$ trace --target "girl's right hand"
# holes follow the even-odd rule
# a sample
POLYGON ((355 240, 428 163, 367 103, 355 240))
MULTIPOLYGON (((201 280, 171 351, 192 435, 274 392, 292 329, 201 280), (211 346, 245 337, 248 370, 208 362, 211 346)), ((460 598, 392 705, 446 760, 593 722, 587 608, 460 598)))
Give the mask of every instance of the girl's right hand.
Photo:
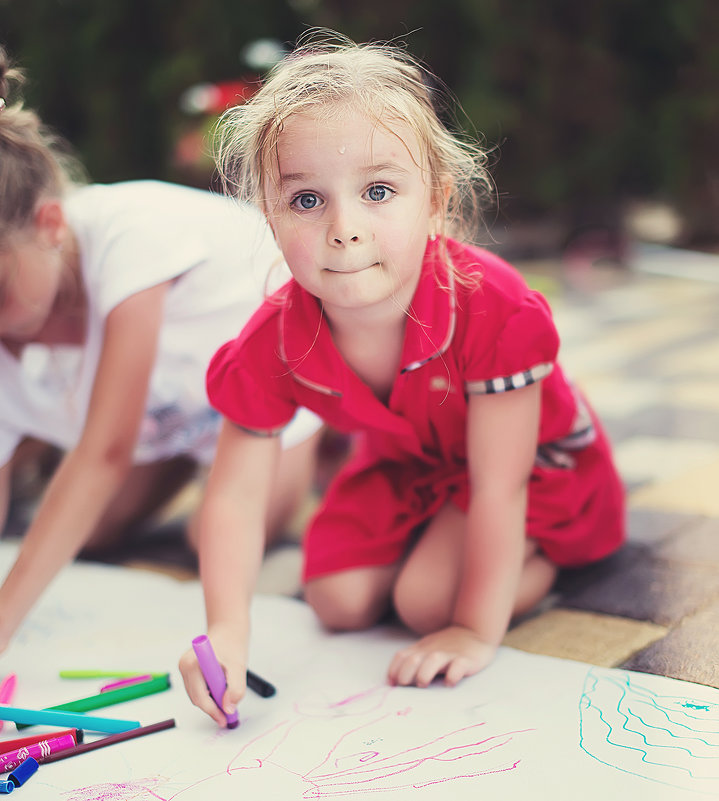
POLYGON ((238 635, 236 628, 231 632, 218 626, 211 628, 208 633, 215 654, 225 673, 227 686, 223 699, 223 713, 215 703, 210 695, 195 653, 192 647, 181 656, 179 666, 187 693, 192 703, 201 709, 216 721, 219 726, 227 727, 227 720, 225 714, 230 714, 235 711, 238 703, 246 692, 246 649, 242 647, 241 639, 238 635))

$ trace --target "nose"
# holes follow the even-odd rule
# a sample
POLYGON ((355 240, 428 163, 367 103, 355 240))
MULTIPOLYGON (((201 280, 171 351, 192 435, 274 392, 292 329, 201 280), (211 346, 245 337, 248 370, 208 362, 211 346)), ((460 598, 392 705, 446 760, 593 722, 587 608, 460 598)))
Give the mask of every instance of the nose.
POLYGON ((341 207, 337 207, 333 218, 328 229, 328 241, 331 246, 340 247, 360 243, 363 238, 361 227, 356 215, 349 214, 347 209, 341 207))

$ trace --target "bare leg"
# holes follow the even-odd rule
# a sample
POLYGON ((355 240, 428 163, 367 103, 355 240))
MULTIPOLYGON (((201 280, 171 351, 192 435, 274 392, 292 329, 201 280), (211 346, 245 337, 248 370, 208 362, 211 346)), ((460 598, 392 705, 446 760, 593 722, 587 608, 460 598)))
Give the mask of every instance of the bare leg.
POLYGON ((279 461, 276 480, 271 493, 267 521, 267 543, 270 544, 279 538, 307 495, 315 479, 317 467, 318 450, 322 434, 320 430, 304 441, 292 447, 282 451, 279 461))
POLYGON ((187 457, 177 457, 166 460, 133 467, 123 485, 107 508, 83 550, 88 553, 97 552, 117 544, 131 527, 139 525, 150 518, 188 483, 193 479, 197 468, 195 461, 187 457))
POLYGON ((305 600, 311 605, 323 624, 332 630, 359 630, 368 628, 375 624, 389 611, 392 588, 399 568, 398 564, 376 567, 347 570, 321 577, 308 582, 305 588, 305 600))
POLYGON ((524 569, 522 573, 513 611, 513 616, 523 615, 528 612, 549 593, 557 577, 558 567, 542 554, 535 540, 527 539, 526 544, 524 569))
MULTIPOLYGON (((404 564, 395 584, 393 598, 398 615, 409 628, 422 635, 436 631, 450 624, 459 577, 466 526, 466 515, 452 504, 447 504, 430 523, 404 564)), ((535 543, 528 539, 525 554, 525 560, 512 615, 522 614, 530 609, 547 594, 556 578, 557 568, 539 552, 535 543)))
MULTIPOLYGON (((313 483, 316 474, 318 450, 322 434, 319 430, 309 438, 293 447, 282 451, 280 456, 276 479, 271 493, 268 511, 266 543, 271 544, 281 536, 306 497, 313 483)), ((197 515, 193 514, 188 521, 187 530, 187 541, 191 548, 197 552, 199 542, 199 529, 197 523, 197 515)))

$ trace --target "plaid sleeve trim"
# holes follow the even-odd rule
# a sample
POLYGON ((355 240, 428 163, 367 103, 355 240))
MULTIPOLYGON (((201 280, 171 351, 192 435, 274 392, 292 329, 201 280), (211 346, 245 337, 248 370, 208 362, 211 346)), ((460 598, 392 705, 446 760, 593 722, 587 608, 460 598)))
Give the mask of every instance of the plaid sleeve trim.
POLYGON ((527 370, 511 375, 483 381, 467 381, 465 385, 468 394, 495 394, 521 388, 532 384, 548 376, 552 371, 554 363, 548 362, 539 364, 527 370))

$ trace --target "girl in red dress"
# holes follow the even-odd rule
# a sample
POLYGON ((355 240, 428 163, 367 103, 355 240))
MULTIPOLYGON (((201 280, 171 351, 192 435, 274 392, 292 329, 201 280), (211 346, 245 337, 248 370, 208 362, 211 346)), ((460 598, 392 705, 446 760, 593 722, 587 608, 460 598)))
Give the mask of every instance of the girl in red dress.
MULTIPOLYGON (((200 558, 210 637, 227 674, 226 708, 232 710, 244 693, 251 596, 263 549, 264 523, 278 449, 277 436, 299 406, 310 408, 336 428, 354 433, 357 447, 331 486, 305 538, 305 597, 326 627, 341 631, 370 627, 392 608, 419 639, 394 657, 387 675, 392 684, 426 686, 440 674, 450 686, 490 663, 513 615, 527 611, 550 591, 559 565, 579 565, 604 557, 619 547, 624 537, 624 495, 606 437, 593 413, 556 361, 559 342, 548 304, 511 266, 488 252, 465 243, 460 223, 487 181, 482 150, 448 132, 435 113, 435 85, 403 51, 378 45, 311 39, 278 65, 261 90, 247 103, 226 115, 221 155, 229 185, 263 209, 294 278, 262 306, 237 339, 220 348, 208 370, 208 395, 225 420, 202 512, 200 558)), ((193 653, 186 653, 180 663, 191 700, 222 724, 223 716, 209 699, 193 653)))

